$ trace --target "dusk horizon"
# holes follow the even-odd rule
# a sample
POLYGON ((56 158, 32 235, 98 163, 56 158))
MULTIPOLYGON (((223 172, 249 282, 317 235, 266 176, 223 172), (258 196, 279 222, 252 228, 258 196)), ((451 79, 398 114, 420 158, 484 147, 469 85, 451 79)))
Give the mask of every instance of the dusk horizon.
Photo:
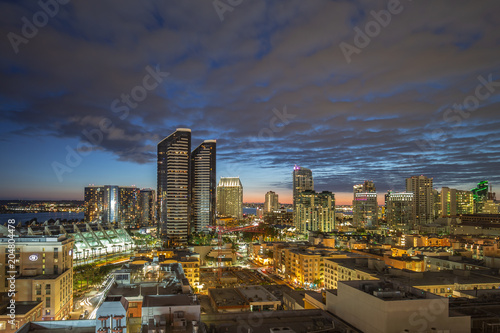
POLYGON ((217 139, 217 178, 239 176, 244 186, 244 202, 262 202, 266 191, 276 191, 284 203, 292 203, 292 168, 296 164, 313 170, 315 190, 335 192, 337 204, 350 204, 353 185, 373 179, 381 200, 386 190, 405 191, 405 178, 420 174, 434 178, 434 188, 448 187, 469 190, 484 179, 494 186, 500 184, 499 126, 498 107, 500 100, 500 43, 496 35, 498 2, 487 2, 479 6, 464 1, 426 6, 418 2, 401 2, 393 8, 388 4, 352 3, 346 1, 286 2, 273 1, 256 4, 244 2, 232 9, 216 9, 211 2, 200 3, 196 8, 182 2, 174 5, 126 2, 115 8, 104 3, 71 3, 58 5, 47 21, 34 26, 33 15, 45 9, 33 2, 3 2, 1 30, 4 35, 0 68, 3 77, 0 97, 2 114, 0 153, 7 157, 2 163, 0 199, 81 199, 87 184, 133 185, 156 189, 156 144, 179 128, 192 128, 192 150, 204 140, 217 139), (275 20, 265 20, 267 13, 274 13, 275 20))

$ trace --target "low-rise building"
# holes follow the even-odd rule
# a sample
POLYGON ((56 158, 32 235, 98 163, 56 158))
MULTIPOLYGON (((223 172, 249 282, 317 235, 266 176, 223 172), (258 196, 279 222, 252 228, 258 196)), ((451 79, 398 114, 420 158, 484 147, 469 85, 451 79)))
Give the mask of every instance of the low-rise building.
POLYGON ((0 333, 14 333, 25 324, 31 321, 37 321, 41 320, 43 306, 42 302, 30 301, 20 302, 16 301, 13 305, 10 301, 11 298, 6 294, 4 295, 0 295, 0 333))
POLYGON ((245 299, 236 289, 232 288, 213 288, 208 289, 208 293, 211 305, 214 310, 218 312, 235 312, 248 311, 250 310, 250 306, 245 299))
POLYGON ((326 290, 326 304, 327 310, 358 329, 366 333, 396 333, 407 332, 411 333, 422 332, 440 332, 471 333, 471 317, 462 315, 454 316, 449 312, 449 299, 429 294, 414 292, 410 289, 401 290, 393 285, 379 280, 374 281, 343 281, 338 283, 338 289, 326 290))
POLYGON ((259 311, 278 310, 278 307, 281 306, 281 301, 277 299, 274 295, 261 286, 247 286, 243 287, 237 288, 238 292, 243 296, 250 307, 250 311, 259 311))
POLYGON ((378 275, 385 265, 383 261, 375 259, 359 257, 360 258, 349 258, 327 259, 324 260, 325 266, 325 289, 336 289, 339 281, 362 280, 375 280, 379 278, 378 275))
MULTIPOLYGON (((37 235, 33 236, 22 236, 16 237, 12 247, 8 248, 9 238, 0 236, 0 252, 6 254, 0 257, 0 267, 5 267, 0 272, 0 280, 5 281, 8 276, 14 274, 16 278, 16 302, 34 301, 43 303, 42 320, 59 320, 68 317, 73 305, 73 250, 74 240, 63 235, 57 236, 50 236, 37 235), (15 261, 15 267, 10 266, 15 261)), ((0 292, 6 292, 10 289, 8 283, 1 283, 0 292)))

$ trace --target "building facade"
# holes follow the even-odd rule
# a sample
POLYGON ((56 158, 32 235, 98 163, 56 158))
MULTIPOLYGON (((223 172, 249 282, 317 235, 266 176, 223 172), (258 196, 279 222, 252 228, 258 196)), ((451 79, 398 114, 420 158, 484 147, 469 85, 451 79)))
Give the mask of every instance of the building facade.
POLYGON ((335 198, 333 193, 326 191, 319 193, 307 190, 298 194, 296 202, 295 224, 300 233, 304 233, 311 231, 329 232, 335 230, 335 198))
POLYGON ((43 302, 42 320, 61 320, 68 317, 73 305, 73 248, 74 240, 65 236, 20 236, 15 239, 15 269, 10 268, 8 253, 10 256, 7 237, 0 237, 0 251, 6 255, 0 257, 0 265, 5 268, 0 271, 0 277, 5 283, 0 284, 0 292, 7 292, 9 289, 7 277, 11 276, 11 271, 15 271, 16 302, 30 301, 43 302))
POLYGON ((295 207, 298 194, 304 191, 314 191, 314 183, 312 173, 313 172, 309 169, 295 165, 292 176, 293 176, 293 207, 295 212, 295 207))
POLYGON ((377 194, 375 186, 373 181, 366 181, 362 184, 354 185, 353 188, 353 225, 360 227, 370 227, 377 224, 378 220, 378 207, 377 194))
POLYGON ((134 226, 138 221, 138 209, 139 189, 134 186, 119 186, 119 218, 118 220, 121 226, 125 227, 134 226))
POLYGON ((189 234, 191 185, 190 172, 191 129, 179 128, 173 133, 161 141, 157 147, 157 176, 158 230, 159 238, 171 244, 186 244, 189 234))
POLYGON ((433 183, 433 179, 422 175, 420 176, 414 176, 406 179, 406 192, 410 192, 413 193, 413 224, 418 225, 431 224, 434 220, 434 206, 433 183))
POLYGON ((271 213, 278 210, 279 206, 278 198, 278 194, 272 191, 268 191, 265 196, 264 213, 271 213))
POLYGON ((102 221, 102 216, 104 211, 103 207, 104 201, 104 186, 89 186, 84 188, 84 194, 85 208, 86 206, 85 213, 85 222, 98 222, 102 221))
POLYGON ((472 191, 468 191, 453 189, 447 187, 443 187, 441 191, 441 205, 442 217, 454 216, 458 215, 467 214, 474 214, 475 207, 474 196, 472 191))
POLYGON ((413 222, 413 193, 408 193, 404 192, 402 193, 389 191, 385 196, 385 209, 387 224, 394 227, 400 227, 404 228, 410 226, 413 222))
POLYGON ((221 178, 217 187, 217 211, 218 215, 229 216, 239 219, 243 219, 243 187, 239 178, 240 177, 221 177, 221 178))
POLYGON ((208 226, 215 226, 216 210, 216 140, 206 140, 196 148, 191 154, 191 177, 192 191, 191 195, 192 205, 192 219, 191 230, 195 232, 209 232, 208 226))
POLYGON ((139 193, 139 222, 141 226, 153 226, 156 221, 156 195, 155 190, 149 189, 141 189, 139 193))
POLYGON ((98 222, 118 224, 123 227, 127 227, 134 224, 137 220, 138 216, 138 188, 131 186, 103 185, 105 186, 89 186, 84 188, 84 197, 86 209, 85 214, 85 222, 98 222))

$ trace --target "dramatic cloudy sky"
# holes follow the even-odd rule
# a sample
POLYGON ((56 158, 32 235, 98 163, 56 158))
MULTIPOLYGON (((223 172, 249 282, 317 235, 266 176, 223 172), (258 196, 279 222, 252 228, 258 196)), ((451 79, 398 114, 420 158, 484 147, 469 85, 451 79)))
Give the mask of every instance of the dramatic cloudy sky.
POLYGON ((316 190, 329 190, 337 194, 337 203, 348 203, 353 185, 367 179, 374 181, 380 194, 388 190, 404 190, 404 178, 422 174, 434 177, 434 185, 468 189, 483 178, 500 185, 500 3, 498 0, 392 1, 219 0, 217 13, 212 0, 116 1, 95 0, 0 1, 0 199, 83 199, 83 187, 89 184, 133 185, 156 188, 156 144, 179 127, 192 128, 193 149, 205 139, 217 139, 217 176, 241 176, 246 201, 262 201, 267 190, 276 190, 282 202, 291 202, 291 174, 294 163, 313 170, 316 190), (132 93, 128 106, 119 99, 132 93), (158 85, 148 73, 157 71, 158 85), (44 1, 53 4, 41 13, 44 1))

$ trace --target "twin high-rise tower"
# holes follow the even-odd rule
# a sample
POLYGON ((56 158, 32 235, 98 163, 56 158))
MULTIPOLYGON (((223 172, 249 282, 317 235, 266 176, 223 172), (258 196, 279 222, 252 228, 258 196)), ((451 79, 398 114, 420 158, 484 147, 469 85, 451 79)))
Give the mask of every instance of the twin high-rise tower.
POLYGON ((216 140, 206 140, 191 153, 191 129, 180 128, 158 144, 157 157, 158 233, 159 237, 171 245, 186 244, 190 232, 208 231, 207 226, 215 224, 215 195, 216 159, 216 140))

